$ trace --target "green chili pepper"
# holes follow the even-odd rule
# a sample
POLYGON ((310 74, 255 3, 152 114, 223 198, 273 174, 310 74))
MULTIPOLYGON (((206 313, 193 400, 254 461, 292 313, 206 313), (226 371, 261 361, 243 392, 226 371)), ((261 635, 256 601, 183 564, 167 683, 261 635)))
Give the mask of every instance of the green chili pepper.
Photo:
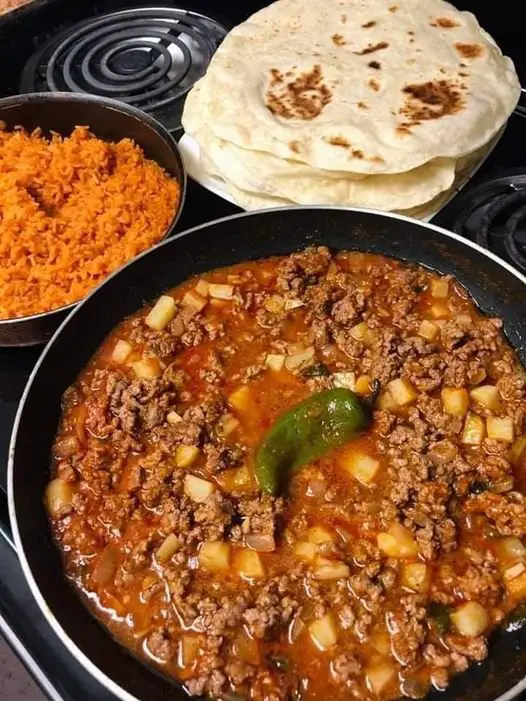
POLYGON ((299 468, 349 441, 369 426, 372 415, 372 407, 377 391, 369 402, 350 390, 343 388, 335 388, 314 394, 279 417, 262 443, 256 455, 255 464, 255 473, 260 487, 265 493, 276 494, 283 488, 288 477, 299 468))

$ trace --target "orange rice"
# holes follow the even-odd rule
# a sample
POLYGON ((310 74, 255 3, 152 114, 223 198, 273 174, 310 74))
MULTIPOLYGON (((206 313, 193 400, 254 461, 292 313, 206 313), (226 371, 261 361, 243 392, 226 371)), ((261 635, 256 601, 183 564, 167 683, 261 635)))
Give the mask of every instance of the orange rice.
POLYGON ((37 132, 30 134, 20 130, 0 132, 0 319, 14 318, 51 310, 79 300, 114 270, 161 239, 173 217, 179 202, 180 190, 178 183, 167 175, 159 165, 146 159, 141 149, 130 138, 111 144, 94 137, 85 127, 77 127, 68 139, 55 135, 48 141, 37 132))

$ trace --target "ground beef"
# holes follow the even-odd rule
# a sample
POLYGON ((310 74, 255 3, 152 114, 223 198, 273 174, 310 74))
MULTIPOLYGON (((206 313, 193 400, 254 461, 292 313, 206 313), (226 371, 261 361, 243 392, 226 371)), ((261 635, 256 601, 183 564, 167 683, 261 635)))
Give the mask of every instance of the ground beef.
POLYGON ((506 494, 496 494, 488 492, 471 497, 466 503, 465 507, 469 513, 482 513, 495 524, 498 533, 502 536, 508 536, 513 535, 519 537, 526 535, 526 500, 523 494, 517 492, 513 492, 506 494))
POLYGON ((353 655, 345 654, 341 654, 331 662, 331 675, 338 684, 345 684, 350 680, 360 674, 362 666, 358 659, 353 655))
POLYGON ((257 534, 274 535, 279 527, 279 521, 284 509, 284 502, 282 498, 275 498, 268 495, 262 495, 260 496, 250 497, 241 499, 238 504, 238 512, 242 519, 242 529, 244 534, 257 534))
POLYGON ((391 643, 394 654, 401 664, 408 665, 416 659, 426 636, 426 618, 425 597, 417 595, 402 596, 396 609, 387 613, 388 627, 391 633, 391 643))

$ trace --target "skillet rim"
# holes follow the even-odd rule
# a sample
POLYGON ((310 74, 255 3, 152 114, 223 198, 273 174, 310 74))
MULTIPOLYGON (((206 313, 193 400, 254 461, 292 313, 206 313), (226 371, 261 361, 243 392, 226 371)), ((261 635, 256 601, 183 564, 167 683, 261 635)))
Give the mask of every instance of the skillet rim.
MULTIPOLYGON (((114 272, 72 309, 50 339, 36 363, 28 379, 18 407, 9 444, 7 477, 8 495, 8 510, 16 553, 27 584, 42 614, 57 637, 84 669, 120 701, 141 701, 143 700, 127 691, 101 670, 80 648, 68 635, 47 604, 33 575, 24 547, 18 526, 18 521, 14 490, 14 456, 20 422, 30 389, 48 352, 72 317, 113 278, 123 272, 137 261, 159 248, 170 244, 177 239, 214 225, 237 219, 289 211, 319 210, 352 212, 369 215, 388 220, 396 220, 429 229, 444 237, 452 239, 482 254, 513 275, 526 286, 526 277, 511 265, 491 251, 483 248, 478 244, 442 227, 399 214, 364 208, 354 208, 334 206, 317 205, 312 207, 298 206, 274 208, 249 212, 243 212, 212 220, 178 233, 143 252, 114 272)), ((524 677, 512 687, 494 699, 494 701, 510 701, 526 690, 526 669, 524 677)))

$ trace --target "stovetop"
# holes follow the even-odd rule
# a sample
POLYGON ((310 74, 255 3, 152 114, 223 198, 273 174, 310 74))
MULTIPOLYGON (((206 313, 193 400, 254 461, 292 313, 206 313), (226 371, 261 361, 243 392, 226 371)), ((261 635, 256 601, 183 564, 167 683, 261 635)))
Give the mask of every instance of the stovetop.
MULTIPOLYGON (((36 90, 59 89, 80 89, 116 97, 148 111, 163 121, 176 137, 180 135, 180 117, 184 96, 195 80, 200 77, 226 30, 268 3, 263 0, 223 0, 186 0, 149 2, 129 0, 37 0, 0 21, 0 96, 36 90), (130 8, 143 8, 130 16, 130 8)), ((27 589, 10 537, 5 493, 7 452, 12 423, 25 382, 38 357, 41 348, 0 349, 0 630, 19 654, 48 696, 55 701, 78 701, 80 688, 84 700, 115 701, 114 697, 80 667, 48 627, 27 589)), ((526 273, 526 96, 520 110, 512 116, 501 142, 470 184, 435 217, 434 222, 485 245, 526 273)), ((526 87, 526 30, 518 17, 516 0, 456 0, 457 7, 473 11, 506 53, 514 59, 522 82, 526 87)), ((177 230, 240 211, 235 207, 189 181, 186 204, 177 230)))

